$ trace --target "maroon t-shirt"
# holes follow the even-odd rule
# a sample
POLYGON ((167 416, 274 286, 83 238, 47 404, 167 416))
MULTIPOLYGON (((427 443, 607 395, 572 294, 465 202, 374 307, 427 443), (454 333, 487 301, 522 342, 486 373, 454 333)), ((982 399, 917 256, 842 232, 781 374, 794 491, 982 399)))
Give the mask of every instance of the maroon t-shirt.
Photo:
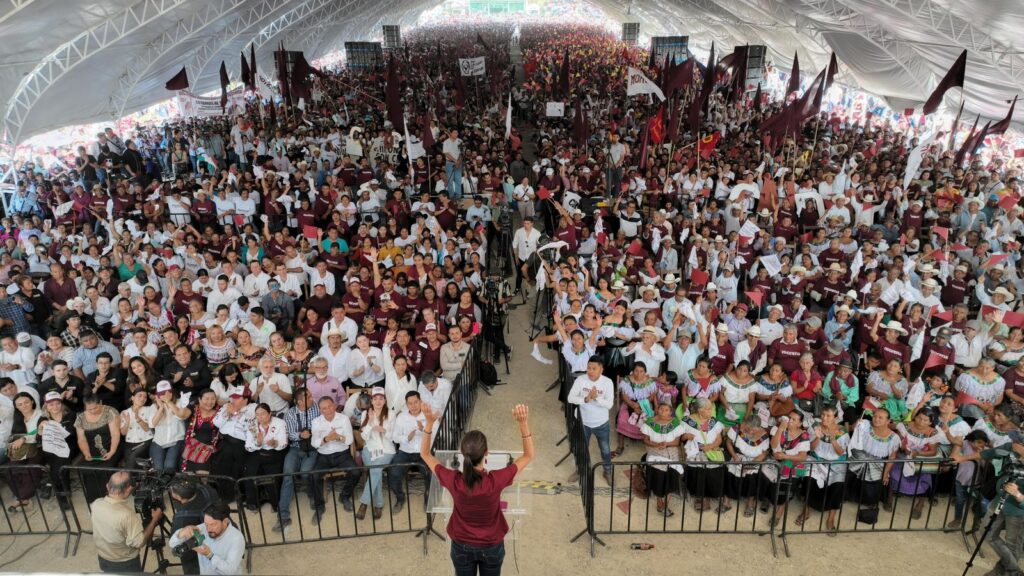
POLYGON ((453 498, 453 511, 447 526, 447 534, 454 541, 467 545, 478 547, 490 547, 502 542, 508 530, 508 525, 501 508, 501 492, 513 482, 517 472, 517 467, 513 464, 499 470, 484 473, 481 480, 471 491, 467 490, 461 473, 439 465, 435 467, 435 473, 441 485, 448 489, 453 498))

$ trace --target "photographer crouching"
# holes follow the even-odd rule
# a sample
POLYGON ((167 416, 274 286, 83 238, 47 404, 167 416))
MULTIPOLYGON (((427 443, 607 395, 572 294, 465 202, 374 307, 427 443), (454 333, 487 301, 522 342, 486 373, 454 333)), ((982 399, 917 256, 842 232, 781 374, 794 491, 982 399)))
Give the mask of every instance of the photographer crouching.
POLYGON ((186 526, 178 530, 171 536, 169 544, 175 553, 181 555, 187 550, 192 550, 199 556, 199 574, 208 575, 219 575, 240 574, 245 552, 245 540, 240 530, 234 526, 229 517, 230 513, 227 504, 220 502, 212 503, 204 512, 202 524, 186 526))
MULTIPOLYGON (((175 502, 171 531, 175 533, 183 528, 200 524, 204 521, 204 514, 210 505, 219 499, 213 489, 190 478, 178 478, 171 485, 169 490, 170 496, 175 502)), ((198 556, 194 549, 186 549, 179 556, 184 574, 200 574, 200 566, 198 556)))
POLYGON ((107 496, 96 500, 91 507, 94 541, 97 553, 100 570, 106 573, 138 573, 144 571, 139 555, 141 549, 149 543, 156 528, 163 518, 163 510, 157 506, 152 509, 150 518, 144 528, 140 514, 135 509, 133 494, 134 486, 132 477, 128 472, 121 471, 113 473, 107 483, 107 496))
MULTIPOLYGON (((995 551, 999 559, 995 567, 986 575, 1023 575, 1020 564, 1024 547, 1024 492, 1020 489, 1024 484, 1024 464, 1021 460, 1024 455, 1024 437, 1019 430, 1013 430, 1009 433, 1010 441, 997 447, 982 451, 980 455, 981 459, 991 462, 1001 471, 995 482, 994 497, 988 507, 988 524, 982 537, 983 542, 986 538, 995 551)), ((968 563, 969 570, 978 552, 977 548, 968 563)))

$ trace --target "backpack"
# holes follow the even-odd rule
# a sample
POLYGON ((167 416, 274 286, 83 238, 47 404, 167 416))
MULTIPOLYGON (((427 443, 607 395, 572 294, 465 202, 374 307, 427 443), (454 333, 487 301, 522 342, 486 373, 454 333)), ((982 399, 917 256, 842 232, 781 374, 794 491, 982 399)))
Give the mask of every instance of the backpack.
POLYGON ((492 363, 484 361, 479 364, 479 379, 482 384, 487 387, 492 387, 498 384, 498 377, 496 369, 492 363))

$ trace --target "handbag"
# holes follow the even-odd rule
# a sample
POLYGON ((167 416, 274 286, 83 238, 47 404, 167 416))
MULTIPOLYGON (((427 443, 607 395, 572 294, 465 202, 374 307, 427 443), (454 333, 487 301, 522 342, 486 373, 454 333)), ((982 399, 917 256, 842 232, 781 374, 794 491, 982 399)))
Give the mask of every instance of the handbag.
MULTIPOLYGON (((720 449, 716 449, 708 451, 704 451, 705 456, 709 462, 725 462, 725 455, 723 450, 719 448, 720 449)), ((706 437, 705 432, 701 431, 702 440, 704 445, 706 445, 706 437)))
POLYGON ((8 459, 13 462, 18 461, 22 461, 36 457, 39 453, 39 444, 24 442, 17 448, 13 448, 13 443, 8 446, 8 452, 7 450, 8 459))
POLYGON ((183 460, 200 464, 204 464, 208 462, 216 450, 213 446, 201 442, 193 437, 187 437, 182 455, 183 460))
POLYGON ((643 471, 641 468, 634 468, 629 472, 630 476, 631 495, 641 499, 647 499, 649 495, 648 489, 643 471))
POLYGON ((786 416, 797 408, 792 398, 786 398, 772 405, 770 412, 771 416, 776 417, 786 416))

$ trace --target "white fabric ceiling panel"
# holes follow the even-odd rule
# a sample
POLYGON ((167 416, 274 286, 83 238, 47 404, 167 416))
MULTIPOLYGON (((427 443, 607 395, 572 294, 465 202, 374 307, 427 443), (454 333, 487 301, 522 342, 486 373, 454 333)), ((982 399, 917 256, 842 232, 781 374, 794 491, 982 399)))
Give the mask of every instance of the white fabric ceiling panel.
MULTIPOLYGON (((260 69, 268 71, 272 65, 272 52, 281 39, 289 49, 302 49, 310 60, 339 46, 341 42, 378 37, 381 23, 412 22, 422 11, 436 6, 439 0, 208 0, 182 3, 156 17, 143 28, 91 55, 55 80, 38 98, 25 99, 24 80, 45 57, 90 28, 120 18, 129 7, 164 7, 183 0, 148 0, 58 1, 30 0, 17 10, 6 4, 0 6, 0 102, 4 103, 3 127, 7 139, 21 141, 32 135, 69 124, 110 120, 118 108, 131 112, 170 97, 162 84, 205 47, 215 48, 198 79, 190 69, 193 91, 203 92, 217 89, 219 61, 225 60, 232 78, 238 78, 238 55, 264 27, 288 14, 302 14, 273 29, 276 33, 264 37, 257 54, 260 69), (206 14, 219 1, 231 6, 157 56, 125 92, 117 81, 128 70, 129 58, 138 58, 166 32, 195 14, 206 14), (220 38, 218 33, 242 17, 277 2, 237 36, 220 38), (11 103, 29 103, 27 114, 12 114, 25 109, 11 103)), ((614 21, 639 20, 646 35, 688 34, 694 46, 705 52, 714 40, 720 54, 737 44, 765 44, 778 68, 789 68, 794 51, 799 54, 804 75, 813 75, 825 65, 834 50, 840 62, 840 80, 883 97, 897 110, 921 104, 963 48, 969 50, 965 110, 996 121, 1006 115, 1007 101, 1024 91, 1024 47, 1020 47, 1020 30, 1024 28, 1023 0, 669 0, 634 0, 629 14, 623 1, 593 0, 614 21)), ((948 107, 958 106, 961 91, 952 89, 945 100, 948 107)), ((1024 122, 1023 105, 1014 116, 1018 127, 1024 122)))

